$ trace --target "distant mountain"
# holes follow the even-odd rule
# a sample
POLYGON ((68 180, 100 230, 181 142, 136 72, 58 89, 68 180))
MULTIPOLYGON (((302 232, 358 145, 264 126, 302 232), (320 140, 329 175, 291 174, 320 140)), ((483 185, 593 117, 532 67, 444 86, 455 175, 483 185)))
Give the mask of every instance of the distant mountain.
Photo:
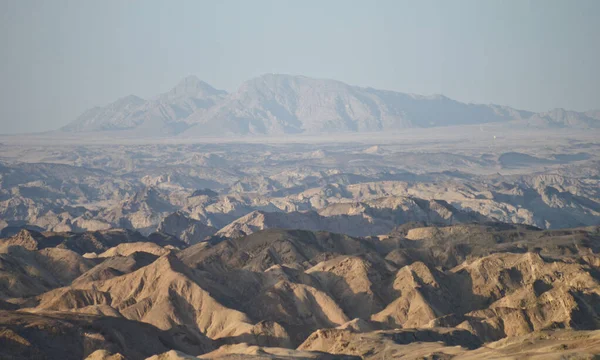
POLYGON ((595 109, 597 110, 592 110, 585 112, 585 115, 591 118, 598 120, 600 120, 600 109, 595 109))
POLYGON ((188 76, 168 92, 162 94, 151 100, 145 100, 133 95, 118 100, 104 107, 96 107, 85 112, 74 121, 61 129, 68 132, 87 132, 113 130, 136 130, 136 132, 151 135, 170 135, 178 133, 190 126, 185 121, 192 113, 199 113, 213 106, 225 96, 226 92, 215 88, 193 76, 188 76))
POLYGON ((139 119, 135 117, 137 109, 146 103, 146 101, 134 95, 129 95, 103 107, 95 107, 85 112, 81 115, 73 122, 61 128, 66 131, 92 131, 105 130, 126 129, 133 128, 139 124, 139 119))
POLYGON ((333 80, 314 79, 302 76, 278 75, 269 74, 245 82, 238 91, 229 95, 220 103, 206 113, 198 116, 194 115, 192 123, 198 123, 183 133, 187 135, 214 134, 279 134, 341 132, 367 132, 393 130, 418 127, 427 127, 483 123, 525 118, 529 117, 531 113, 500 106, 463 104, 440 95, 424 96, 352 86, 333 80))
POLYGON ((442 95, 425 96, 353 86, 335 80, 315 79, 302 76, 267 74, 245 82, 236 92, 229 94, 215 88, 193 76, 187 77, 171 90, 151 100, 144 100, 132 95, 105 106, 88 110, 72 123, 61 129, 70 132, 87 132, 113 130, 134 130, 136 134, 159 136, 180 134, 185 137, 239 135, 315 134, 322 133, 393 131, 409 128, 421 128, 510 121, 515 120, 525 126, 595 128, 600 126, 600 112, 579 113, 560 109, 538 114, 497 105, 467 104, 450 99, 442 95))
POLYGON ((547 112, 534 114, 527 122, 530 126, 541 127, 568 128, 568 127, 583 128, 600 128, 600 111, 589 111, 585 113, 578 112, 561 109, 555 109, 547 112))

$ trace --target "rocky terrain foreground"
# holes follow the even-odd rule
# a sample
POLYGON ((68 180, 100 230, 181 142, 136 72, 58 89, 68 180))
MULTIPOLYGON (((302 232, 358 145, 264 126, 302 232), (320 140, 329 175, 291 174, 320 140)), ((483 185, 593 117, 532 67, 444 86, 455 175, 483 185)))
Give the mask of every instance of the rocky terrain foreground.
POLYGON ((494 222, 478 222, 435 226, 417 222, 398 226, 386 235, 358 237, 322 231, 268 229, 234 237, 215 235, 192 245, 173 236, 157 233, 147 236, 127 230, 116 229, 91 232, 40 232, 24 229, 0 240, 0 359, 388 359, 574 358, 593 359, 600 350, 600 226, 553 230, 494 222))

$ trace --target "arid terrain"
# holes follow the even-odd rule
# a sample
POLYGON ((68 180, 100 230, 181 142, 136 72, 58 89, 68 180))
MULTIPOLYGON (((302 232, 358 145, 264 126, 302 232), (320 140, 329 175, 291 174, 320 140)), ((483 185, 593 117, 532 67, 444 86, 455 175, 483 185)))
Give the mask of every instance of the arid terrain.
POLYGON ((441 224, 485 220, 529 225, 549 229, 597 225, 600 212, 600 147, 598 130, 543 130, 517 131, 499 124, 415 130, 399 133, 344 136, 330 138, 294 137, 277 141, 258 138, 210 139, 192 141, 149 139, 137 140, 96 138, 97 145, 89 138, 62 138, 55 135, 0 138, 0 226, 8 234, 20 226, 49 231, 91 231, 121 228, 136 230, 145 235, 158 231, 175 235, 191 245, 214 233, 227 236, 272 227, 333 231, 355 236, 384 235, 398 225, 413 221, 441 224))
POLYGON ((600 360, 600 10, 600 0, 427 0, 331 1, 220 0, 146 1, 0 0, 0 345, 0 360, 482 360, 600 360))
POLYGON ((102 139, 88 145, 67 136, 57 144, 45 136, 5 137, 0 146, 0 359, 369 359, 594 358, 600 351, 600 149, 596 131, 514 131, 500 125, 488 125, 417 131, 407 133, 328 139, 294 137, 264 144, 260 139, 187 141, 102 139))

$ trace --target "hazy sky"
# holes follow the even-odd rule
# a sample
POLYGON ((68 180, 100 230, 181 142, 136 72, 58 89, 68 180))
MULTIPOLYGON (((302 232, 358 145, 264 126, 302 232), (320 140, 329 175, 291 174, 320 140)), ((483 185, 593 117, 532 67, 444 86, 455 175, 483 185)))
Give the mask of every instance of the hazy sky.
POLYGON ((233 92, 244 80, 265 73, 284 73, 336 79, 352 84, 422 94, 440 93, 463 102, 494 103, 537 111, 560 107, 576 110, 600 108, 600 0, 530 1, 420 1, 332 1, 283 1, 213 1, 39 0, 0 0, 0 133, 50 130, 70 122, 85 109, 108 103, 128 94, 149 97, 168 90, 186 75, 194 74, 216 87, 233 92))

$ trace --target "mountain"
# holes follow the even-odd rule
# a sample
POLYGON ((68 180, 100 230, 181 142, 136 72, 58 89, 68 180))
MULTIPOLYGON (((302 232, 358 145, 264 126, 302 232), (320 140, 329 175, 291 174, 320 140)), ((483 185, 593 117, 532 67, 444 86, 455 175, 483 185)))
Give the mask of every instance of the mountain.
POLYGON ((526 126, 541 127, 560 127, 595 128, 599 126, 597 110, 583 113, 559 109, 537 114, 500 105, 465 104, 440 95, 424 96, 348 85, 340 81, 279 74, 266 74, 244 82, 236 92, 229 94, 217 89, 193 76, 186 77, 171 90, 150 100, 144 100, 132 95, 118 100, 104 107, 97 107, 87 111, 72 123, 61 129, 67 132, 87 132, 113 130, 135 130, 135 134, 159 136, 179 134, 184 137, 242 135, 310 134, 349 132, 374 132, 406 129, 516 121, 526 126))
POLYGON ((184 132, 184 135, 217 134, 262 134, 266 135, 304 133, 341 132, 366 132, 395 130, 416 127, 430 127, 503 121, 528 117, 530 113, 500 106, 463 104, 440 95, 424 96, 353 86, 334 80, 315 79, 302 76, 268 74, 245 82, 236 92, 231 94, 220 103, 201 116, 194 116, 194 120, 197 124, 184 132))
POLYGON ((195 75, 191 75, 184 78, 172 89, 170 91, 159 96, 157 100, 164 101, 180 101, 182 104, 190 100, 195 100, 197 107, 201 107, 202 103, 197 100, 202 99, 209 99, 215 97, 222 96, 227 94, 225 91, 216 89, 207 83, 199 79, 195 75))
POLYGON ((571 128, 600 128, 600 111, 589 111, 585 113, 565 110, 563 109, 554 109, 547 112, 535 114, 527 120, 527 124, 531 126, 538 127, 571 128))
POLYGON ((62 128, 63 130, 76 132, 85 131, 114 130, 127 129, 133 128, 139 125, 140 120, 137 116, 137 109, 147 102, 145 100, 134 95, 130 95, 117 100, 103 107, 95 107, 85 112, 81 115, 73 122, 62 128))
POLYGON ((193 76, 187 76, 170 91, 159 96, 141 109, 146 117, 157 118, 164 122, 172 133, 177 133, 188 127, 187 119, 190 115, 195 113, 199 114, 213 106, 218 102, 226 95, 225 91, 219 90, 193 76))
POLYGON ((135 130, 136 134, 159 135, 166 135, 178 133, 189 126, 184 120, 190 115, 211 107, 226 94, 223 90, 218 90, 194 76, 188 76, 182 80, 173 89, 150 100, 145 100, 133 95, 128 96, 103 107, 96 107, 85 112, 74 121, 60 130, 68 132, 86 132, 116 130, 135 130))

